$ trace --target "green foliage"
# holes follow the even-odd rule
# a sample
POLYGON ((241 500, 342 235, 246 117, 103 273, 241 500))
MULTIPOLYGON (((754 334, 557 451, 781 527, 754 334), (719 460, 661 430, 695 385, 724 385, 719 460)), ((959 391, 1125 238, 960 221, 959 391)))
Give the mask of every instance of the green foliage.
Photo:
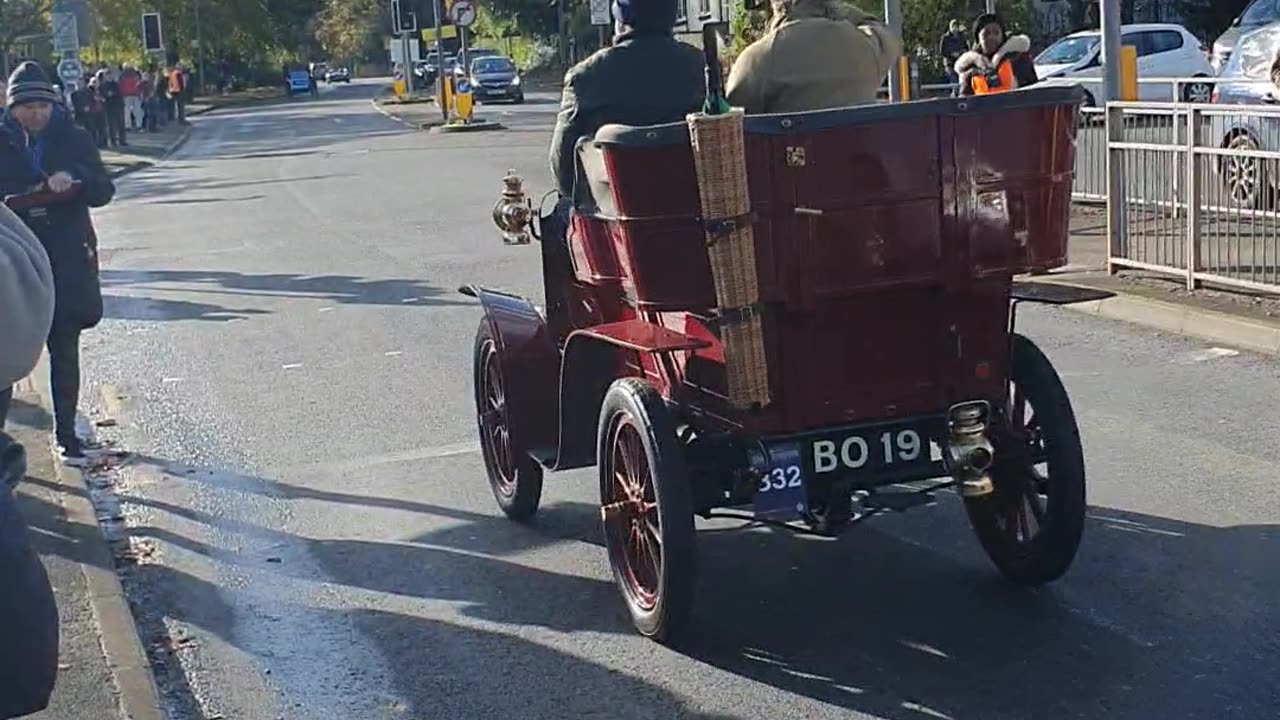
POLYGON ((0 59, 6 58, 19 38, 48 31, 48 13, 51 6, 51 0, 0 0, 0 59))

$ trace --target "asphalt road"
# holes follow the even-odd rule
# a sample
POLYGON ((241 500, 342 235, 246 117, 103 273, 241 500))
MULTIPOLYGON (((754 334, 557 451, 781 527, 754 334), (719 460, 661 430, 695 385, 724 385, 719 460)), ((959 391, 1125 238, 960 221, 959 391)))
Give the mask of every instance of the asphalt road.
POLYGON ((1280 492, 1280 404, 1280 364, 1061 310, 1023 310, 1024 329, 1056 361, 1075 402, 1088 460, 1091 509, 1084 546, 1070 575, 1051 587, 1030 593, 1001 582, 981 553, 954 499, 861 526, 834 543, 700 522, 698 637, 680 653, 635 636, 611 580, 601 540, 592 471, 548 477, 542 514, 530 528, 505 521, 490 496, 476 444, 471 402, 471 350, 480 310, 454 288, 473 281, 539 296, 538 251, 503 246, 487 217, 508 167, 528 176, 535 198, 550 187, 545 155, 556 99, 536 92, 521 108, 485 107, 513 129, 504 133, 438 136, 409 130, 371 110, 372 85, 357 83, 324 96, 199 117, 191 140, 176 157, 122 181, 119 201, 99 213, 108 317, 85 341, 87 409, 121 423, 99 431, 139 454, 111 479, 139 561, 126 580, 158 656, 174 658, 160 676, 175 718, 479 720, 856 718, 1008 720, 1086 718, 1260 720, 1280 705, 1280 492))

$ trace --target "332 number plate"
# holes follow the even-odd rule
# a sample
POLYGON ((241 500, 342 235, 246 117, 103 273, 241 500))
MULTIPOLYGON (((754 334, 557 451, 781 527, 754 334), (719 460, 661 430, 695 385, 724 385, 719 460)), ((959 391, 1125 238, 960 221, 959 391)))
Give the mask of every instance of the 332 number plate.
POLYGON ((762 468, 762 476, 757 483, 754 496, 754 512, 757 517, 786 521, 800 516, 807 510, 807 499, 804 480, 805 471, 800 443, 788 443, 770 447, 770 454, 762 468))

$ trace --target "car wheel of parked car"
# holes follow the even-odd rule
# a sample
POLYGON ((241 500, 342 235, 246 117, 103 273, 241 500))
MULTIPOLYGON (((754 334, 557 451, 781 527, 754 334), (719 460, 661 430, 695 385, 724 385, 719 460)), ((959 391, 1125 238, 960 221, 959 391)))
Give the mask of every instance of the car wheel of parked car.
POLYGON ((1182 93, 1184 102, 1202 104, 1208 103, 1212 102, 1213 87, 1210 83, 1191 83, 1183 87, 1182 93))
MULTIPOLYGON (((1225 190, 1232 203, 1250 209, 1266 209, 1273 203, 1274 191, 1271 173, 1267 172, 1266 165, 1257 158, 1232 155, 1223 158, 1221 168, 1225 190)), ((1249 134, 1241 132, 1231 137, 1225 144, 1226 149, 1247 152, 1260 150, 1260 146, 1249 134)))

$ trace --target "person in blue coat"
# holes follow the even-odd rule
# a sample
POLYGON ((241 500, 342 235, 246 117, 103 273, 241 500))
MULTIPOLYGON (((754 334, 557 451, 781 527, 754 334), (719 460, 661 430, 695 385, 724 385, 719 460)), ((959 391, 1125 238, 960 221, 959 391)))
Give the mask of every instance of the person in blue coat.
POLYGON ((24 210, 18 214, 43 245, 53 266, 56 294, 54 321, 48 339, 56 437, 66 463, 83 464, 86 460, 76 426, 80 384, 80 332, 96 325, 101 319, 103 302, 98 274, 97 244, 89 209, 104 206, 112 200, 116 189, 104 166, 98 148, 89 134, 74 123, 70 113, 38 64, 29 62, 21 64, 10 77, 6 94, 7 108, 0 120, 20 161, 17 167, 0 168, 0 196, 29 192, 32 181, 58 194, 79 187, 79 191, 54 204, 24 210))

